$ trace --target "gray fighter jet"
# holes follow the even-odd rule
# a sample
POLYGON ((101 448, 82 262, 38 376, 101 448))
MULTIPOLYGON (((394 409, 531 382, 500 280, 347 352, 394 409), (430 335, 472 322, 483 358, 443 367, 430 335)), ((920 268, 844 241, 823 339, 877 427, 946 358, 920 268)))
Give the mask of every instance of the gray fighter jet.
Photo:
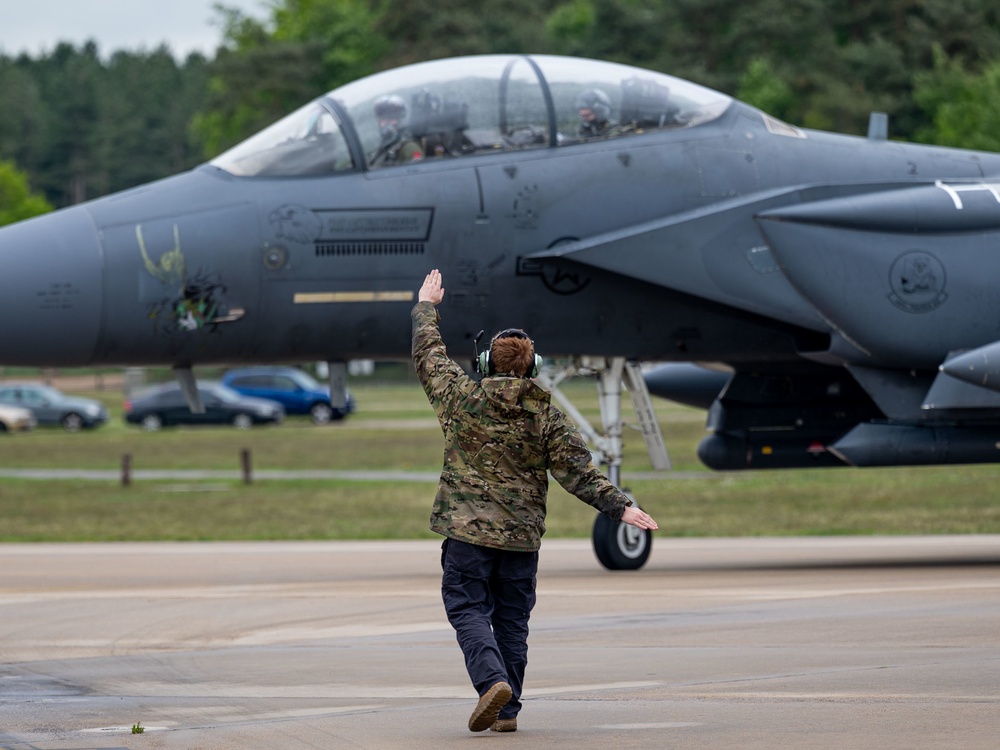
MULTIPOLYGON (((409 311, 426 270, 441 268, 447 289, 441 330, 452 354, 472 358, 476 333, 518 325, 533 334, 538 351, 566 366, 550 371, 546 381, 556 388, 567 373, 584 369, 599 374, 604 428, 596 448, 617 478, 623 380, 642 409, 652 453, 665 465, 637 362, 709 362, 710 434, 699 451, 707 466, 719 469, 986 462, 1000 459, 1000 289, 990 274, 1000 270, 1000 155, 891 142, 885 116, 873 115, 866 139, 800 129, 718 92, 669 76, 612 63, 548 56, 481 56, 428 62, 381 73, 331 91, 214 160, 187 173, 0 230, 0 363, 11 365, 172 365, 198 408, 191 367, 207 363, 330 360, 335 399, 343 397, 344 363, 353 358, 398 359, 409 356, 409 311)), ((594 532, 599 555, 611 567, 639 567, 648 555, 648 538, 618 528, 594 532)))

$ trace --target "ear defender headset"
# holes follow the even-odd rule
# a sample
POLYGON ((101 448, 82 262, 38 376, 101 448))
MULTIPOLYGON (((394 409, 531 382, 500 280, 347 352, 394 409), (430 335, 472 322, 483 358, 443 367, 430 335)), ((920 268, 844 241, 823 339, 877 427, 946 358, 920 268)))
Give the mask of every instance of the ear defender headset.
MULTIPOLYGON (((531 341, 530 337, 523 331, 519 329, 506 329, 499 332, 491 339, 490 347, 477 355, 476 363, 478 371, 486 377, 494 376, 496 372, 492 356, 492 345, 497 339, 510 337, 524 339, 531 341)), ((535 353, 532 366, 529 372, 525 373, 524 377, 534 378, 538 376, 544 359, 535 353)), ((482 332, 476 338, 477 343, 482 332)), ((534 345, 532 340, 532 349, 534 345)))

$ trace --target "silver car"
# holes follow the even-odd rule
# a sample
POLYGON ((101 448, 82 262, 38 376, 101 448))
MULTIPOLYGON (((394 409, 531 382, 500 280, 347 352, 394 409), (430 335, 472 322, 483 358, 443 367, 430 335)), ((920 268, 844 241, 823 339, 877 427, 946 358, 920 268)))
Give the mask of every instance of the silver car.
POLYGON ((67 431, 74 432, 84 428, 93 428, 104 424, 108 418, 107 408, 100 402, 93 399, 70 396, 53 387, 44 384, 27 382, 23 383, 8 382, 0 384, 0 404, 7 404, 29 409, 34 415, 39 425, 62 425, 67 431))
POLYGON ((33 429, 36 425, 36 420, 33 414, 30 410, 20 407, 4 404, 0 404, 0 433, 9 432, 27 431, 33 429))

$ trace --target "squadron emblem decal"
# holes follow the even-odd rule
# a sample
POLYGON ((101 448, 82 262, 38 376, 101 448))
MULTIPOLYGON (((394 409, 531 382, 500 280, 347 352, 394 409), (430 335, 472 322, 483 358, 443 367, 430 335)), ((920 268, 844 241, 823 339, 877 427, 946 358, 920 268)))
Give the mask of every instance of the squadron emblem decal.
POLYGON ((312 242, 320 236, 322 229, 322 221, 313 211, 306 207, 300 205, 286 204, 270 212, 269 221, 274 228, 275 236, 280 239, 284 239, 300 243, 312 242))
POLYGON ((559 295, 570 295, 580 292, 589 285, 591 278, 581 272, 571 272, 555 266, 542 263, 535 259, 528 257, 517 257, 517 276, 538 276, 549 291, 559 295))
POLYGON ((947 300, 948 296, 945 291, 946 277, 944 265, 934 256, 926 252, 914 250, 901 255, 893 264, 890 270, 889 281, 892 292, 887 297, 899 309, 912 313, 924 313, 934 311, 947 300))

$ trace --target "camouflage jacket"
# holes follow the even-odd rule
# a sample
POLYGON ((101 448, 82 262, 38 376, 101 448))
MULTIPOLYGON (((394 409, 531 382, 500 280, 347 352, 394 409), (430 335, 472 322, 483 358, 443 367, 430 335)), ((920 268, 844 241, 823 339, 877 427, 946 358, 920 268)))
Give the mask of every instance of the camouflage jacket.
POLYGON ((412 354, 417 374, 437 415, 445 437, 444 463, 431 518, 431 529, 444 536, 477 545, 514 551, 536 551, 544 533, 549 472, 567 491, 619 522, 629 500, 592 464, 592 456, 575 425, 551 402, 549 393, 527 378, 489 377, 477 383, 448 357, 438 329, 438 311, 431 302, 419 302, 412 310, 412 354))

